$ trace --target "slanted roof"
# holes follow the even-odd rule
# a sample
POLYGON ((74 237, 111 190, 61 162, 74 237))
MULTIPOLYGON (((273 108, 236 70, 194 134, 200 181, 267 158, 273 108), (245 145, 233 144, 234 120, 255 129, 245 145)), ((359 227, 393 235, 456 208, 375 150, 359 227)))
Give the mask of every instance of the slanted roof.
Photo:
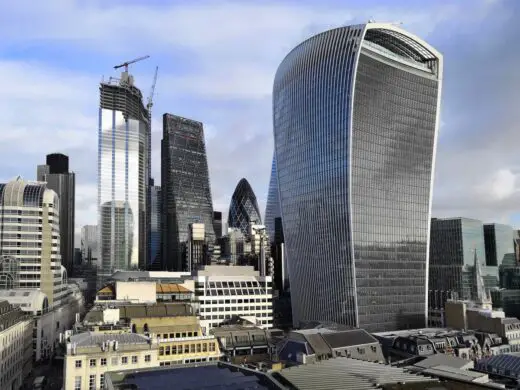
POLYGON ((173 294, 180 293, 185 294, 192 293, 192 291, 179 284, 171 283, 157 283, 156 288, 156 293, 159 294, 173 294))
POLYGON ((314 364, 300 365, 284 369, 273 375, 275 378, 279 375, 289 382, 296 388, 300 390, 324 390, 341 388, 343 390, 372 390, 378 386, 401 383, 438 383, 438 380, 414 374, 408 373, 405 369, 383 364, 369 362, 343 357, 321 361, 314 364))
POLYGON ((111 341, 116 341, 121 344, 149 344, 149 339, 142 335, 133 333, 111 334, 98 333, 90 332, 85 332, 70 337, 70 342, 80 347, 86 347, 101 346, 104 342, 111 341))
POLYGON ((121 318, 134 318, 157 317, 191 316, 193 315, 191 306, 184 304, 157 303, 152 305, 140 304, 123 305, 119 307, 121 318))
POLYGON ((305 337, 310 346, 314 351, 316 355, 327 355, 332 354, 332 351, 328 345, 324 340, 320 334, 304 334, 305 337))
POLYGON ((442 354, 434 354, 427 357, 427 358, 416 363, 414 366, 425 369, 432 368, 438 366, 446 366, 458 369, 473 368, 473 362, 468 360, 453 356, 442 354))
POLYGON ((334 349, 367 344, 378 343, 377 339, 376 339, 363 329, 354 329, 350 330, 331 333, 322 333, 321 335, 330 347, 334 349))
POLYGON ((115 286, 113 285, 107 285, 99 290, 97 294, 100 295, 115 295, 115 286))

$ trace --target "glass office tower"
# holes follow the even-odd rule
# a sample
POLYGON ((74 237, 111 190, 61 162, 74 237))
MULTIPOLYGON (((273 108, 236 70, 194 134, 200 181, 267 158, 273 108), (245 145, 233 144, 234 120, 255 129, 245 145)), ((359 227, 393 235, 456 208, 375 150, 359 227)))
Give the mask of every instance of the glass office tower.
POLYGON ((162 237, 162 249, 163 269, 171 271, 182 271, 188 269, 186 246, 189 235, 189 225, 193 223, 203 223, 208 250, 213 246, 215 239, 213 224, 213 209, 204 136, 203 123, 170 114, 163 114, 163 121, 162 157, 161 165, 163 210, 162 237))
POLYGON ((269 237, 272 243, 275 236, 275 219, 280 217, 281 215, 279 199, 278 186, 275 154, 273 154, 272 166, 267 198, 265 213, 264 218, 264 222, 269 237))
POLYGON ((161 261, 160 257, 161 241, 161 219, 162 209, 161 186, 155 186, 152 179, 150 190, 150 222, 151 220, 150 229, 150 251, 148 268, 153 268, 160 267, 161 261))
POLYGON ((273 118, 277 172, 283 228, 289 268, 294 324, 308 320, 329 320, 375 331, 424 326, 427 318, 428 250, 433 170, 442 77, 442 56, 426 42, 391 24, 370 23, 326 31, 307 40, 291 51, 278 68, 273 86, 273 118))
POLYGON ((239 228, 245 236, 250 234, 250 226, 254 224, 260 225, 262 223, 256 196, 253 191, 248 181, 243 177, 239 182, 232 196, 229 209, 228 222, 228 228, 239 228))
POLYGON ((99 274, 101 278, 111 274, 116 269, 130 269, 139 267, 144 268, 148 254, 148 242, 149 232, 147 221, 150 170, 149 145, 151 137, 148 111, 143 104, 141 91, 133 85, 133 77, 123 71, 120 81, 112 79, 107 83, 101 83, 100 95, 98 153, 98 203, 99 217, 98 226, 100 237, 100 251, 99 274))
POLYGON ((515 255, 514 242, 514 236, 513 229, 511 226, 503 224, 492 223, 490 224, 484 224, 484 235, 486 255, 486 264, 489 266, 499 267, 504 262, 509 263, 514 262, 515 255))

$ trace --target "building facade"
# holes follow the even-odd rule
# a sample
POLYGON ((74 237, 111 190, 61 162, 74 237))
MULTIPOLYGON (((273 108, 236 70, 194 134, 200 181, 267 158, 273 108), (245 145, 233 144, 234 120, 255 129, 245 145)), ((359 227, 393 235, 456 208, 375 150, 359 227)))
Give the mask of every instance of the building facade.
POLYGON ((150 188, 150 201, 151 205, 150 210, 150 252, 148 268, 155 268, 156 266, 160 267, 161 261, 160 252, 161 254, 161 237, 162 201, 161 186, 157 186, 152 184, 150 188))
POLYGON ((98 224, 101 262, 98 267, 100 276, 105 277, 117 269, 145 268, 149 252, 148 243, 149 229, 148 225, 149 201, 150 156, 149 154, 151 138, 149 114, 143 103, 141 91, 134 86, 133 79, 127 72, 123 72, 120 80, 100 84, 99 130, 98 143, 98 224))
POLYGON ((370 23, 363 25, 337 28, 317 35, 300 44, 287 55, 277 70, 273 90, 273 118, 277 175, 286 252, 288 257, 294 322, 305 320, 328 320, 365 328, 369 331, 424 326, 427 316, 427 280, 429 229, 434 155, 437 135, 443 63, 441 54, 421 39, 391 24, 370 23))
POLYGON ((21 388, 23 381, 30 372, 32 368, 32 322, 31 317, 22 312, 19 308, 15 308, 4 300, 0 300, 0 388, 3 389, 13 390, 21 388))
POLYGON ((275 235, 275 218, 281 217, 278 183, 277 173, 276 166, 276 155, 274 152, 273 156, 271 174, 269 184, 264 220, 267 230, 267 232, 272 242, 275 235))
POLYGON ((203 223, 205 227, 205 238, 207 243, 213 245, 215 238, 213 227, 213 209, 203 127, 203 123, 169 114, 163 114, 162 159, 161 163, 163 211, 162 238, 163 270, 178 271, 186 270, 188 266, 186 252, 190 223, 203 223))
POLYGON ((228 222, 228 228, 237 228, 241 230, 244 235, 249 235, 251 225, 261 225, 262 222, 256 197, 248 181, 243 177, 239 182, 232 196, 229 209, 228 222))
POLYGON ((250 266, 208 266, 198 271, 195 280, 195 294, 199 308, 200 322, 203 334, 207 334, 212 328, 217 327, 226 321, 239 317, 245 318, 254 324, 262 328, 271 328, 273 323, 272 294, 272 278, 268 276, 262 276, 250 266))
POLYGON ((98 225, 84 225, 81 230, 81 251, 82 261, 91 264, 97 264, 99 257, 99 245, 98 238, 99 240, 98 225))
POLYGON ((217 211, 213 211, 213 225, 215 236, 218 239, 222 237, 223 230, 222 227, 222 212, 217 211))
POLYGON ((484 237, 486 261, 486 265, 493 267, 498 267, 502 265, 502 263, 511 263, 511 260, 515 260, 514 235, 513 229, 511 226, 503 224, 492 223, 483 225, 484 231, 484 237))
POLYGON ((115 334, 107 334, 86 332, 71 336, 67 343, 67 348, 64 360, 64 390, 103 389, 105 382, 105 372, 123 370, 158 367, 157 352, 157 342, 145 336, 131 333, 115 334))
POLYGON ((58 195, 54 191, 47 188, 46 183, 34 182, 26 182, 18 178, 6 184, 0 184, 0 259, 3 265, 9 264, 14 268, 8 272, 12 275, 9 279, 10 285, 6 285, 2 288, 19 288, 38 289, 45 293, 51 306, 59 305, 64 292, 62 281, 64 275, 61 264, 60 239, 60 209, 58 195))
POLYGON ((58 153, 46 155, 46 165, 38 166, 37 171, 37 181, 43 182, 47 182, 47 188, 51 189, 57 193, 59 199, 60 211, 60 246, 62 263, 71 275, 73 271, 74 261, 75 212, 75 172, 69 172, 69 160, 68 156, 58 153))

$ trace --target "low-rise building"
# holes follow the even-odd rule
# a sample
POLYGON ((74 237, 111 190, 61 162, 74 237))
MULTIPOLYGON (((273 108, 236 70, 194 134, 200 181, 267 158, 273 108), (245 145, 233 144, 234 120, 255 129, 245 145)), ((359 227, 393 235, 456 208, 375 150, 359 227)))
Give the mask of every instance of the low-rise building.
POLYGON ((0 300, 0 389, 19 389, 22 385, 23 380, 30 372, 32 368, 32 320, 30 316, 23 312, 20 308, 16 308, 4 300, 0 300))
POLYGON ((64 390, 93 389, 103 389, 105 381, 105 372, 110 371, 156 367, 158 366, 158 350, 157 343, 151 338, 141 335, 128 333, 124 334, 104 334, 88 332, 71 336, 67 342, 66 353, 64 357, 64 390))
POLYGON ((211 265, 199 270, 195 277, 195 293, 200 312, 201 325, 206 333, 214 327, 218 327, 221 323, 234 317, 250 318, 256 325, 262 328, 271 328, 273 323, 272 276, 262 276, 251 266, 241 266, 211 265))

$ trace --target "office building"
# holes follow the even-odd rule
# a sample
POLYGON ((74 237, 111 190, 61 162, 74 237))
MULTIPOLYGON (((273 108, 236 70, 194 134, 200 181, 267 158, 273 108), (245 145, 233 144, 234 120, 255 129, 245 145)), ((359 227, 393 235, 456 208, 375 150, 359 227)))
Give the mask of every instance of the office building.
POLYGON ((98 225, 84 225, 81 230, 81 257, 83 262, 90 264, 97 264, 99 257, 99 245, 98 238, 99 240, 98 225))
POLYGON ((203 334, 207 334, 211 329, 237 317, 241 317, 262 328, 271 328, 273 323, 272 298, 272 276, 262 276, 251 266, 238 266, 212 265, 199 270, 194 278, 195 282, 195 294, 199 308, 200 320, 203 334))
POLYGON ((24 380, 30 372, 32 368, 32 322, 31 318, 18 308, 15 308, 6 301, 0 299, 0 389, 20 389, 24 380))
POLYGON ((286 253, 288 258, 294 323, 306 320, 328 320, 364 328, 369 331, 425 326, 427 316, 427 280, 429 225, 434 155, 437 135, 443 64, 442 55, 423 40, 392 24, 370 23, 325 31, 303 42, 289 53, 278 68, 273 86, 273 119, 277 174, 286 253))
POLYGON ((218 239, 222 237, 223 230, 222 227, 222 212, 217 211, 213 211, 213 226, 215 234, 215 237, 218 239))
POLYGON ((237 228, 241 230, 243 234, 248 235, 250 232, 250 225, 261 225, 261 218, 256 197, 248 181, 243 177, 239 182, 232 196, 229 209, 228 222, 228 228, 237 228))
POLYGON ((99 274, 101 278, 108 276, 116 269, 145 268, 149 251, 148 241, 149 233, 149 211, 150 147, 151 137, 149 112, 143 104, 142 92, 134 85, 133 77, 124 71, 119 80, 112 78, 107 82, 101 82, 100 89, 98 156, 98 229, 100 248, 99 274))
POLYGON ((429 278, 429 289, 455 293, 462 299, 475 299, 475 255, 480 265, 485 285, 487 289, 498 287, 498 267, 486 266, 483 222, 468 218, 432 218, 431 223, 429 278))
POLYGON ((148 268, 156 267, 160 268, 161 260, 161 238, 162 200, 161 187, 154 185, 153 180, 150 189, 150 223, 150 252, 148 268))
POLYGON ((67 342, 66 353, 64 357, 64 390, 93 389, 104 389, 105 373, 113 371, 132 369, 158 367, 158 347, 156 341, 142 335, 129 333, 115 334, 108 334, 87 332, 71 336, 67 342))
POLYGON ((203 123, 169 114, 163 114, 162 158, 161 165, 163 210, 162 214, 163 218, 162 246, 163 270, 182 271, 188 268, 186 251, 189 232, 189 225, 193 223, 200 223, 204 224, 206 242, 210 245, 214 244, 215 238, 213 227, 213 209, 204 136, 203 123))
POLYGON ((493 267, 499 267, 504 262, 509 263, 515 259, 514 236, 513 228, 508 225, 493 223, 483 225, 486 261, 486 265, 493 267))
POLYGON ((7 261, 14 267, 12 272, 16 277, 10 279, 12 285, 5 288, 21 288, 38 289, 45 293, 51 306, 59 304, 63 294, 62 281, 67 272, 62 270, 60 249, 59 200, 58 195, 52 190, 48 189, 46 183, 34 182, 26 182, 19 178, 5 184, 0 184, 0 258, 3 262, 7 261))
POLYGON ((37 181, 43 182, 47 182, 47 187, 57 193, 59 199, 60 229, 61 261, 70 275, 72 275, 74 266, 74 255, 75 215, 75 172, 69 172, 69 160, 68 156, 58 153, 46 155, 46 165, 40 165, 37 169, 37 181))
POLYGON ((267 198, 265 213, 264 218, 264 222, 266 226, 268 235, 272 242, 275 236, 275 218, 281 217, 281 214, 279 198, 278 183, 276 167, 276 156, 277 155, 273 154, 272 166, 267 198))

